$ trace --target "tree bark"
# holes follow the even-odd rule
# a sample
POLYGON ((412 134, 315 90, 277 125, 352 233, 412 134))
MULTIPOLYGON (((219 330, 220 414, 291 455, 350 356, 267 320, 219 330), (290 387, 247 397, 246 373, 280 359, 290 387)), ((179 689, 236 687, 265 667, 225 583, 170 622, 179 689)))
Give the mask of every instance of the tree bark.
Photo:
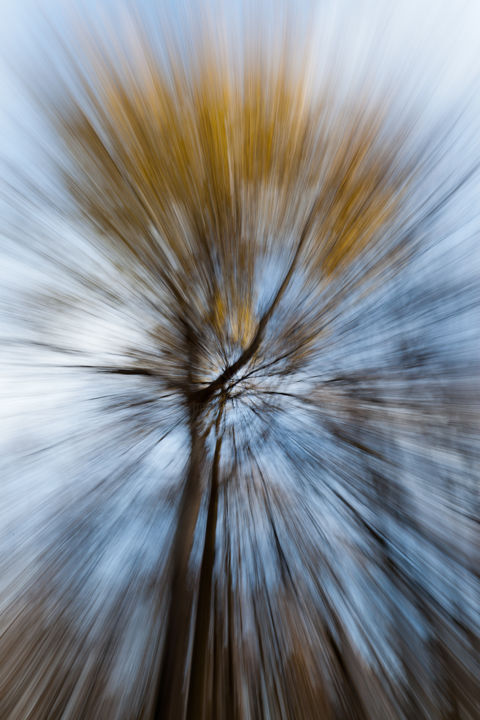
POLYGON ((209 694, 206 686, 209 675, 208 658, 208 646, 211 623, 212 584, 215 558, 215 549, 218 508, 219 469, 222 439, 218 429, 222 411, 220 409, 217 420, 216 441, 211 476, 211 485, 203 554, 202 558, 192 656, 190 682, 187 709, 187 720, 203 720, 210 717, 208 706, 209 694))
POLYGON ((204 456, 204 439, 200 432, 198 415, 192 411, 190 422, 190 457, 187 475, 181 498, 178 518, 173 544, 170 597, 166 621, 166 633, 164 643, 154 710, 154 717, 158 720, 180 720, 184 717, 185 701, 183 690, 185 678, 187 672, 192 611, 192 594, 189 590, 188 569, 202 495, 201 468, 204 456))

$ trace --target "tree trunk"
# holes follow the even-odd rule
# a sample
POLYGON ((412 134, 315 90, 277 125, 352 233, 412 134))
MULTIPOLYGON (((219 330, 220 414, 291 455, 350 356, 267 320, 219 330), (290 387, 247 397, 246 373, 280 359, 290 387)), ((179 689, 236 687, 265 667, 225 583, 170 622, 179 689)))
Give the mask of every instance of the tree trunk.
POLYGON ((187 710, 187 720, 203 720, 212 716, 208 708, 209 694, 206 686, 209 675, 208 648, 211 620, 212 583, 215 558, 215 549, 218 506, 219 468, 222 438, 218 433, 218 422, 217 424, 217 436, 212 468, 210 494, 204 546, 201 568, 192 657, 190 683, 187 710))
POLYGON ((154 712, 154 717, 158 720, 180 720, 184 717, 185 701, 183 691, 188 665, 188 657, 192 611, 192 594, 189 590, 188 575, 188 567, 191 554, 202 494, 201 469, 204 457, 204 439, 201 435, 198 425, 198 414, 192 413, 190 423, 190 461, 180 503, 179 512, 173 545, 170 595, 166 621, 166 632, 158 681, 154 712))

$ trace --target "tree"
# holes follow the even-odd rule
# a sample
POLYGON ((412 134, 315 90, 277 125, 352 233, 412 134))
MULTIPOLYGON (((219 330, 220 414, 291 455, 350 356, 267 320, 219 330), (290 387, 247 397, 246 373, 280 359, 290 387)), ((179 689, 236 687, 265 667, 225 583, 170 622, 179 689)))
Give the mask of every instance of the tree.
MULTIPOLYGON (((227 464, 237 453, 236 404, 255 415, 271 410, 272 384, 288 387, 289 380, 308 366, 322 332, 320 292, 334 275, 358 262, 363 252, 372 251, 399 216, 401 194, 408 188, 409 169, 402 157, 398 137, 383 138, 383 108, 358 106, 345 109, 340 126, 334 126, 326 89, 320 98, 309 98, 305 80, 290 70, 288 52, 278 66, 261 57, 246 58, 240 68, 202 48, 190 58, 174 52, 167 67, 162 67, 146 37, 141 44, 142 61, 135 75, 128 76, 123 65, 99 59, 96 68, 102 87, 94 90, 91 78, 82 78, 91 106, 88 111, 75 95, 60 108, 60 131, 74 162, 65 179, 75 204, 109 252, 130 274, 140 267, 157 287, 158 324, 154 332, 158 351, 146 366, 141 354, 128 372, 154 374, 165 391, 175 392, 185 409, 190 435, 190 458, 172 546, 171 591, 157 705, 157 717, 177 717, 188 655, 191 616, 195 614, 187 717, 204 718, 207 646, 209 642, 219 483, 228 477, 227 464), (209 497, 196 609, 188 589, 189 562, 203 493, 209 497), (260 300, 257 275, 269 260, 280 277, 260 300), (295 320, 284 300, 294 285, 299 300, 317 295, 295 320), (259 409, 247 399, 258 393, 259 409), (213 456, 208 460, 207 440, 211 439, 213 456), (267 381, 256 380, 268 367, 267 381)), ((382 244, 383 255, 398 248, 382 244)))
MULTIPOLYGON (((46 108, 61 141, 64 198, 95 251, 145 305, 145 346, 127 347, 119 362, 90 364, 95 373, 151 379, 149 392, 165 404, 157 409, 159 424, 180 423, 188 432, 188 460, 179 491, 168 565, 168 591, 154 711, 155 718, 224 718, 227 704, 238 717, 249 717, 239 683, 242 676, 259 683, 256 716, 269 706, 277 717, 305 717, 321 704, 335 717, 370 717, 358 678, 355 653, 328 590, 328 582, 341 584, 327 557, 298 529, 318 523, 304 503, 319 493, 336 494, 339 506, 372 542, 378 563, 402 594, 405 582, 394 548, 385 545, 386 530, 366 520, 356 501, 346 499, 342 482, 329 484, 328 448, 322 449, 321 426, 365 459, 364 477, 378 478, 369 430, 371 396, 354 400, 356 381, 350 376, 347 395, 322 380, 322 365, 340 310, 347 312, 406 265, 445 199, 442 193, 421 204, 417 199, 428 149, 410 141, 407 116, 395 116, 396 105, 359 96, 342 99, 326 81, 310 87, 303 59, 296 63, 288 43, 263 51, 244 40, 240 61, 233 51, 219 50, 210 35, 200 34, 190 51, 170 44, 165 58, 145 27, 136 27, 132 52, 123 53, 97 38, 89 47, 88 60, 71 61, 67 84, 59 79, 46 108), (246 666, 253 640, 245 635, 242 652, 233 585, 239 594, 241 562, 235 559, 228 518, 244 504, 263 509, 258 527, 245 528, 244 542, 265 550, 277 572, 272 582, 252 551, 247 570, 255 578, 248 591, 253 599, 250 621, 259 644, 254 653, 272 673, 272 687, 265 687, 246 666), (294 546, 310 571, 318 604, 308 610, 301 601, 302 581, 294 546), (229 689, 220 699, 215 685, 226 635, 229 689), (319 644, 334 677, 315 675, 319 644), (271 626, 274 616, 286 620, 282 630, 271 626), (325 580, 314 570, 321 558, 325 580), (324 406, 339 410, 326 419, 324 406), (305 683, 298 699, 295 694, 299 682, 305 683), (226 576, 219 590, 222 563, 226 576), (313 627, 317 644, 307 636, 313 627)), ((395 491, 372 481, 372 503, 395 491)), ((385 693, 386 708, 402 701, 385 693)), ((408 516, 404 499, 391 505, 408 516)), ((313 590, 304 578, 305 597, 313 590)), ((426 613, 414 596, 411 605, 426 613)))

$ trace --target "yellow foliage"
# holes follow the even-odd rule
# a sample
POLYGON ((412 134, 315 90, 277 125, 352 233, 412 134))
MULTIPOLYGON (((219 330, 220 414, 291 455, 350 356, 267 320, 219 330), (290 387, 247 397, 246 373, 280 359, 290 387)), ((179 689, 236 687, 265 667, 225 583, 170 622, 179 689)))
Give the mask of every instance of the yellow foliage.
POLYGON ((60 109, 59 128, 75 163, 67 172, 68 186, 77 206, 103 239, 107 238, 118 254, 126 253, 151 269, 180 305, 195 304, 222 334, 228 325, 232 341, 244 344, 253 333, 253 277, 255 265, 262 255, 292 246, 291 254, 308 223, 303 259, 320 281, 341 271, 385 236, 385 228, 394 221, 409 172, 399 161, 398 138, 384 139, 384 109, 362 101, 347 109, 334 101, 333 89, 309 90, 304 74, 290 71, 287 49, 276 63, 263 54, 245 52, 241 64, 206 39, 192 54, 169 48, 169 62, 160 61, 145 33, 138 38, 136 57, 114 55, 104 48, 94 48, 91 71, 80 75, 89 102, 72 95, 60 109))

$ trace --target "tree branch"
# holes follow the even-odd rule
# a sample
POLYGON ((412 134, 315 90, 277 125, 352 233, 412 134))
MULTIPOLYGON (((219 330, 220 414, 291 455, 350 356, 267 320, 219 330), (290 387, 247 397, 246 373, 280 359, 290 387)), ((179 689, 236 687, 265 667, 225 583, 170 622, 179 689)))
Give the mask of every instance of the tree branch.
POLYGON ((301 233, 294 256, 288 269, 270 305, 259 321, 255 335, 250 344, 242 353, 236 361, 229 366, 213 381, 206 387, 192 393, 191 400, 198 402, 204 402, 211 398, 212 395, 234 376, 236 372, 246 365, 257 351, 263 339, 266 327, 274 312, 281 300, 290 282, 296 267, 302 250, 310 230, 317 206, 317 199, 313 204, 301 233))

